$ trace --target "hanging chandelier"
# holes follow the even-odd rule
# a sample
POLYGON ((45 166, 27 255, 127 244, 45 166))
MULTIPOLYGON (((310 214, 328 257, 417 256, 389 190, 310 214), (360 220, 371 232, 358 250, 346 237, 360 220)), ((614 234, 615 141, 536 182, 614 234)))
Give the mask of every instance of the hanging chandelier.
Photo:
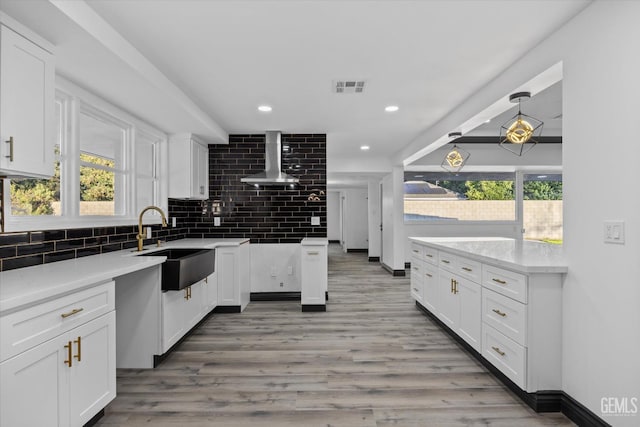
POLYGON ((519 156, 521 156, 536 145, 541 134, 544 123, 537 118, 521 113, 521 101, 528 100, 531 96, 531 92, 520 92, 510 95, 509 101, 513 103, 518 102, 518 113, 500 127, 500 140, 499 145, 503 148, 519 156))
MULTIPOLYGON (((454 146, 446 155, 441 164, 441 167, 449 172, 454 173, 460 171, 470 157, 470 153, 460 148, 454 144, 454 146)), ((456 139, 462 136, 462 132, 452 132, 447 135, 451 141, 456 139)))

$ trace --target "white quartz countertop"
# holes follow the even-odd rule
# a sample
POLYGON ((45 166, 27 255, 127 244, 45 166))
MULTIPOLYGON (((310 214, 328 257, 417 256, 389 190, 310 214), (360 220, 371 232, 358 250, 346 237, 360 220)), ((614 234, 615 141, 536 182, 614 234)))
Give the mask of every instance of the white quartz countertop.
POLYGON ((476 238, 441 238, 409 237, 412 241, 485 263, 523 273, 566 273, 568 269, 562 245, 558 245, 532 241, 503 238, 482 237, 476 238))
POLYGON ((160 247, 153 245, 145 247, 144 251, 140 252, 130 249, 62 261, 46 264, 0 272, 0 314, 5 314, 24 306, 30 305, 79 290, 83 288, 107 281, 123 275, 161 264, 167 259, 163 256, 143 256, 148 253, 169 248, 195 248, 212 249, 222 246, 237 246, 249 242, 249 239, 236 238, 238 239, 184 239, 166 242, 160 247))

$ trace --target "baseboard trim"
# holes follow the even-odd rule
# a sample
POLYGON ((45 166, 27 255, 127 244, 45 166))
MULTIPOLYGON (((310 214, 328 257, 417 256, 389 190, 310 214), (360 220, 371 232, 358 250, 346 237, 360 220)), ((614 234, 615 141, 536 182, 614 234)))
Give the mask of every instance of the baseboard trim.
POLYGON ((612 427, 583 405, 561 390, 546 390, 529 393, 523 390, 489 362, 479 353, 425 307, 416 301, 416 307, 437 324, 469 353, 475 358, 497 378, 524 402, 536 412, 561 412, 575 423, 582 427, 612 427))
POLYGON ((380 257, 376 256, 372 256, 368 257, 368 262, 380 262, 380 257))
POLYGON ((306 305, 302 305, 302 312, 326 312, 326 305, 324 304, 304 304, 306 305))
POLYGON ((301 301, 301 292, 297 292, 252 292, 250 295, 250 301, 301 301))
POLYGON ((395 270, 385 264, 386 263, 381 262, 380 265, 381 263, 381 267, 393 275, 391 276, 398 277, 402 277, 406 276, 406 271, 404 270, 395 270))
POLYGON ((213 311, 213 313, 220 313, 224 314, 237 313, 241 313, 241 306, 217 306, 213 311))
POLYGON ((347 249, 347 253, 364 253, 368 252, 368 249, 347 249))
POLYGON ((563 392, 561 400, 561 409, 562 413, 579 426, 598 427, 610 427, 612 426, 603 420, 590 410, 569 395, 563 392))
POLYGON ((104 408, 101 410, 88 421, 84 425, 83 427, 91 427, 93 426, 104 416, 105 412, 104 408))

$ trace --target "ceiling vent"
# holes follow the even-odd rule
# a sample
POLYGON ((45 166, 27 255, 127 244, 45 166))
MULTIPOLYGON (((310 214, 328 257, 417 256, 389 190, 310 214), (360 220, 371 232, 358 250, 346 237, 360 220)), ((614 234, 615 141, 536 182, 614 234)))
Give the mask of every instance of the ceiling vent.
POLYGON ((337 93, 341 94, 358 93, 362 93, 364 89, 365 85, 365 80, 342 80, 338 81, 333 81, 333 90, 337 93))

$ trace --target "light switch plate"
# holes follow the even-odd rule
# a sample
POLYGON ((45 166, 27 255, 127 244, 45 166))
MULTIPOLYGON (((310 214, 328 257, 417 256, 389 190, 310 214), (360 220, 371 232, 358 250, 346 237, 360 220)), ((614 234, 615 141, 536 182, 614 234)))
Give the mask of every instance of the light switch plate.
POLYGON ((172 227, 174 227, 175 229, 176 225, 176 217, 172 217, 171 220, 172 227))
POLYGON ((219 226, 221 225, 221 221, 220 217, 214 217, 214 226, 219 226))
POLYGON ((151 239, 152 237, 152 231, 151 227, 145 227, 146 233, 146 239, 151 239))
POLYGON ((604 243, 611 243, 624 244, 625 240, 624 225, 624 221, 612 221, 608 220, 604 222, 604 243))
POLYGON ((315 226, 319 226, 320 224, 320 217, 311 216, 311 225, 315 226))

